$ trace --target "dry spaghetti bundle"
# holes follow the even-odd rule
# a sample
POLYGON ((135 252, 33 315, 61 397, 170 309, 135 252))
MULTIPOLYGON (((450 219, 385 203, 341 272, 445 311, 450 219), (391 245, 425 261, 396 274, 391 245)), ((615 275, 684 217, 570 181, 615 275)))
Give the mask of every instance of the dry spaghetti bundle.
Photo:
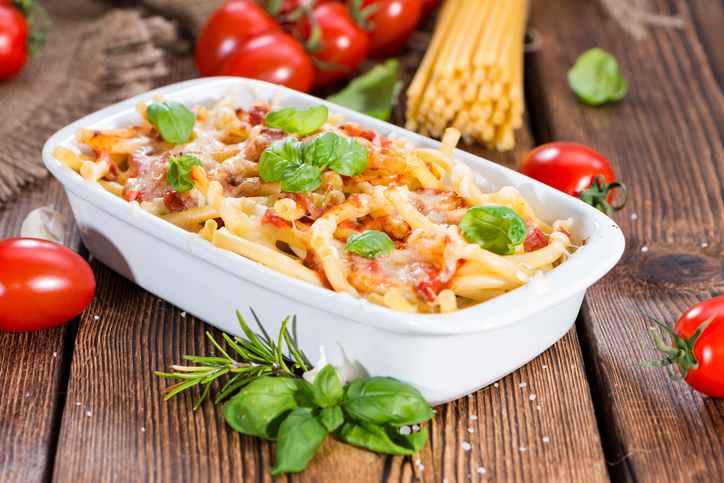
POLYGON ((527 4, 526 0, 446 0, 441 10, 430 46, 407 92, 407 128, 434 137, 441 137, 447 127, 455 127, 461 131, 466 142, 477 142, 502 151, 511 149, 515 146, 514 129, 521 128, 524 109, 523 84, 523 47, 527 4))

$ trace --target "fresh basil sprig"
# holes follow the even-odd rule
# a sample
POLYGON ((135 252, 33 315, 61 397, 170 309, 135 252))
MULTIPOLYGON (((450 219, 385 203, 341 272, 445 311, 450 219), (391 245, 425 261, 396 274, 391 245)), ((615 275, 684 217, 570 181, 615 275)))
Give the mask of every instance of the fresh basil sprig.
POLYGON ((179 144, 187 143, 193 130, 196 120, 196 115, 182 104, 171 100, 161 103, 153 102, 147 108, 146 115, 148 120, 159 132, 165 141, 172 143, 179 144))
POLYGON ((316 190, 321 184, 321 174, 324 169, 328 168, 347 176, 355 176, 362 173, 367 165, 368 150, 352 138, 344 138, 334 133, 328 132, 320 135, 307 145, 293 138, 288 138, 276 141, 264 150, 258 164, 259 175, 263 180, 271 182, 281 181, 281 190, 288 192, 300 193, 316 190))
POLYGON ((482 248, 500 255, 508 255, 514 253, 515 246, 519 245, 524 242, 527 235, 527 225, 523 218, 510 208, 502 206, 477 206, 470 209, 461 219, 459 224, 464 238, 469 243, 476 243, 482 248))
POLYGON ((385 121, 389 118, 393 107, 402 88, 402 83, 399 79, 399 62, 395 59, 389 59, 383 64, 379 64, 367 73, 352 80, 349 85, 337 93, 326 97, 329 101, 385 121))
POLYGON ((314 133, 328 120, 328 109, 322 105, 311 107, 307 109, 298 109, 293 107, 289 107, 272 111, 267 114, 265 118, 267 127, 282 129, 288 133, 295 133, 304 136, 314 133))
POLYGON ((628 85, 622 74, 617 60, 610 54, 599 48, 592 48, 581 55, 568 73, 568 81, 570 86, 582 101, 590 105, 599 105, 609 102, 617 101, 623 98, 628 92, 628 85))
POLYGON ((420 451, 427 440, 428 434, 427 429, 407 435, 401 434, 397 428, 389 425, 378 425, 366 423, 347 422, 338 430, 337 435, 341 440, 350 444, 356 446, 380 453, 396 455, 412 455, 420 451))
POLYGON ((367 258, 373 258, 391 251, 395 249, 395 244, 387 234, 376 230, 368 230, 362 233, 350 236, 347 240, 346 245, 347 251, 352 252, 367 258))
POLYGON ((167 167, 167 180, 170 186, 177 192, 185 192, 190 190, 194 187, 194 183, 190 178, 191 171, 193 166, 203 166, 202 162, 195 156, 183 154, 177 158, 171 153, 167 167))

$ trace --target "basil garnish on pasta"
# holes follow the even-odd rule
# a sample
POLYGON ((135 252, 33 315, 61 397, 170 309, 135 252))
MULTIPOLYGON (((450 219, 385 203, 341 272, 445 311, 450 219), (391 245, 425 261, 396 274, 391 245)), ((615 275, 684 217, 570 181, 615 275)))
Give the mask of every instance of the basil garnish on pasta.
POLYGON ((468 210, 459 223, 463 236, 468 243, 476 243, 482 248, 500 255, 509 255, 514 253, 515 246, 519 245, 524 242, 527 235, 527 226, 523 218, 510 208, 501 206, 477 206, 468 210))
POLYGON ((270 182, 280 181, 282 191, 300 193, 316 190, 321 184, 321 173, 328 168, 346 176, 355 176, 362 173, 366 169, 368 150, 352 138, 344 138, 333 133, 324 133, 317 137, 307 146, 303 143, 293 138, 288 138, 274 142, 263 152, 259 162, 259 176, 264 180, 270 182))
POLYGON ((266 115, 266 126, 269 128, 275 128, 282 129, 288 133, 295 133, 304 136, 314 133, 328 120, 328 111, 326 107, 321 105, 305 109, 298 109, 293 107, 289 107, 272 111, 266 115))
POLYGON ((386 233, 374 230, 368 230, 362 233, 350 236, 347 241, 346 246, 347 250, 367 258, 373 258, 391 251, 395 249, 395 244, 386 233))
POLYGON ((196 120, 196 115, 182 104, 174 101, 166 101, 163 103, 153 102, 147 108, 146 114, 148 120, 159 132, 165 141, 172 143, 179 144, 187 143, 193 130, 196 120))
POLYGON ((194 187, 194 183, 190 178, 191 170, 193 166, 203 166, 202 162, 196 156, 183 154, 176 158, 172 153, 169 157, 167 169, 167 180, 170 186, 177 192, 185 192, 190 190, 194 187))

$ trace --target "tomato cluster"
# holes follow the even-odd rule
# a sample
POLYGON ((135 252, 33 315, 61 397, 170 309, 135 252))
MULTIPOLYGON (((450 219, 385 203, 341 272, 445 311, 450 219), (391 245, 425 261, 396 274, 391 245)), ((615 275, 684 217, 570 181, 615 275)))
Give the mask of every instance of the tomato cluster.
POLYGON ((208 20, 197 41, 195 56, 197 69, 202 76, 225 75, 253 78, 283 85, 306 93, 313 87, 321 87, 344 78, 354 71, 367 57, 383 59, 393 56, 401 50, 424 14, 429 13, 440 0, 349 0, 345 2, 330 0, 292 0, 257 2, 250 0, 230 0, 217 9, 208 20))

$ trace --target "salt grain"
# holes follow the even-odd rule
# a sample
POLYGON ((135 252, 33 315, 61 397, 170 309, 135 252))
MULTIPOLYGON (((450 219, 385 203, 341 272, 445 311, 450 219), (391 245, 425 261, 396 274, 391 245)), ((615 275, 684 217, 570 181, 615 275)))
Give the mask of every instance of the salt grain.
POLYGON ((527 383, 525 382, 523 382, 519 384, 519 387, 523 387, 527 386, 527 383))
POLYGON ((79 401, 75 403, 77 404, 75 405, 80 406, 81 404, 81 402, 79 401))
POLYGON ((542 440, 544 443, 548 443, 550 440, 550 438, 548 437, 543 437, 542 440))
POLYGON ((420 430, 420 426, 418 425, 413 425, 412 428, 413 431, 418 431, 420 430))
POLYGON ((474 428, 468 428, 468 432, 470 433, 474 433, 474 428))
POLYGON ((53 357, 57 357, 57 352, 54 352, 53 355, 53 357))
POLYGON ((142 427, 141 430, 143 432, 147 431, 146 430, 145 427, 142 427))
POLYGON ((529 396, 529 399, 532 401, 536 399, 536 395, 533 394, 529 396))
POLYGON ((183 311, 185 312, 181 312, 181 317, 185 318, 187 314, 187 312, 183 311))
POLYGON ((525 452, 526 450, 526 448, 521 446, 520 449, 519 447, 520 452, 525 452))
POLYGON ((416 459, 415 461, 415 465, 420 465, 421 463, 421 459, 416 459))
POLYGON ((478 467, 477 470, 478 473, 481 474, 486 474, 487 471, 486 468, 482 467, 478 467))
POLYGON ((470 451, 472 448, 471 444, 467 442, 463 442, 462 444, 461 442, 461 447, 466 451, 470 451))
POLYGON ((26 394, 26 398, 29 397, 30 397, 30 393, 29 392, 26 394))
POLYGON ((547 365, 542 365, 542 368, 545 369, 547 368, 547 365))
POLYGON ((537 406, 537 410, 540 411, 541 410, 541 406, 537 406))
POLYGON ((94 319, 97 320, 99 319, 99 316, 95 315, 97 316, 94 316, 94 319))
POLYGON ((418 466, 418 470, 420 471, 424 471, 425 467, 425 466, 421 464, 419 465, 418 466))
POLYGON ((411 426, 403 426, 399 428, 399 430, 400 434, 405 435, 410 435, 412 431, 410 427, 411 426))
POLYGON ((435 409, 431 410, 433 411, 433 413, 437 414, 437 410, 433 410, 435 409))
POLYGON ((701 246, 701 248, 706 248, 708 247, 708 243, 702 243, 701 246))
POLYGON ((89 417, 93 416, 92 415, 92 412, 90 411, 89 411, 85 414, 89 417))
POLYGON ((649 248, 647 246, 643 246, 642 248, 641 246, 641 252, 645 252, 644 253, 649 251, 649 248))
POLYGON ((498 383, 494 383, 494 387, 497 387, 495 388, 499 387, 499 384, 498 383))
POLYGON ((475 415, 471 415, 470 418, 472 420, 476 420, 479 418, 475 415))
POLYGON ((630 215, 631 220, 636 220, 638 217, 639 216, 635 213, 634 213, 630 215))
POLYGON ((442 480, 443 483, 449 483, 449 480, 445 478, 445 479, 442 480))
POLYGON ((469 393, 468 398, 473 398, 474 397, 471 393, 470 395, 469 393))

